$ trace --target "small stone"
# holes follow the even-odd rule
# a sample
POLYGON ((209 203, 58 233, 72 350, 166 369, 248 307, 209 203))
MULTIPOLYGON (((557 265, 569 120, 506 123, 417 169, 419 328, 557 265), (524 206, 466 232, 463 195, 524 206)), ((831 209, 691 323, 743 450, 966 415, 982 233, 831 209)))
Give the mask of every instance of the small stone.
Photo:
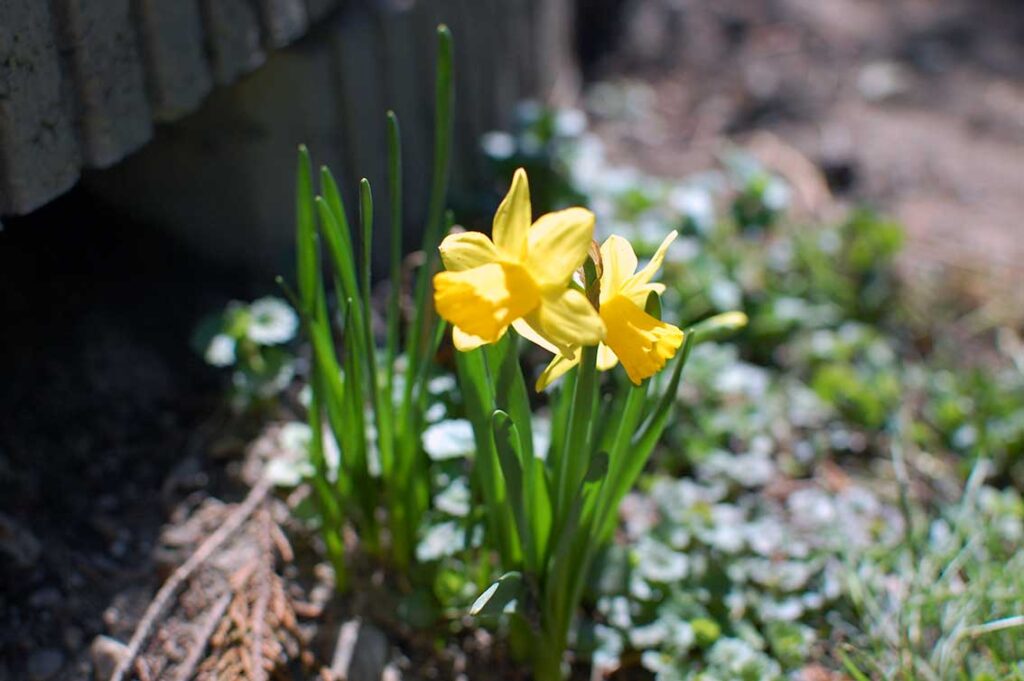
POLYGON ((894 99, 904 94, 911 88, 911 77, 907 69, 899 63, 890 61, 878 61, 869 63, 862 68, 857 79, 857 86, 863 98, 871 102, 881 102, 894 99))
POLYGON ((331 670, 336 677, 350 681, 381 681, 390 655, 390 645, 386 636, 374 626, 358 620, 351 620, 342 625, 340 630, 331 670))
POLYGON ((119 641, 109 637, 100 635, 95 638, 90 647, 90 655, 92 660, 94 677, 97 681, 109 681, 119 663, 128 656, 128 647, 119 641))
POLYGON ((34 681, 46 681, 55 677, 60 670, 64 663, 64 657, 63 653, 55 649, 42 649, 34 653, 29 657, 28 664, 28 677, 34 681))

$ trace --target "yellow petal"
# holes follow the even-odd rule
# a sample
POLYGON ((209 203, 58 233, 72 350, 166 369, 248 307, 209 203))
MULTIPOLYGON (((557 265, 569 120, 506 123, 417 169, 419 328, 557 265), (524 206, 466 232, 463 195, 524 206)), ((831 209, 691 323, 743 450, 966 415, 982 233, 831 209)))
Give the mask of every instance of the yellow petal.
POLYGON ((646 308, 648 298, 650 293, 655 293, 659 296, 663 294, 667 287, 662 283, 653 283, 640 286, 631 286, 619 294, 626 297, 636 305, 642 309, 646 308))
POLYGON ((611 369, 618 364, 618 358, 610 347, 604 343, 601 343, 598 348, 597 367, 599 371, 606 371, 611 369))
POLYGON ((570 355, 574 346, 587 345, 596 345, 604 338, 605 326, 597 312, 583 293, 574 289, 566 289, 558 292, 544 293, 537 309, 525 316, 526 321, 542 336, 555 346, 561 354, 570 355))
POLYGON ((464 352, 468 352, 488 343, 483 338, 469 334, 456 326, 452 328, 452 336, 453 344, 457 350, 464 352))
POLYGON ((555 381, 579 363, 581 356, 578 347, 571 356, 567 357, 558 353, 541 374, 536 383, 535 388, 538 393, 544 390, 555 381))
POLYGON ((439 248, 441 259, 446 269, 450 271, 463 271, 500 260, 500 253, 491 240, 484 234, 480 232, 465 232, 450 235, 443 240, 439 248))
POLYGON ((615 296, 601 306, 601 316, 607 327, 606 343, 618 357, 632 382, 638 385, 645 379, 660 371, 674 355, 683 342, 684 335, 681 330, 648 314, 624 296, 615 296))
POLYGON ((532 218, 532 212, 527 175, 524 169, 520 168, 515 171, 510 190, 498 208, 493 221, 492 231, 494 243, 507 258, 515 262, 522 261, 526 255, 528 235, 532 218))
POLYGON ((554 354, 558 354, 557 347, 541 335, 524 319, 520 318, 511 323, 513 327, 520 336, 554 354))
POLYGON ((492 343, 499 339, 512 321, 537 308, 541 298, 540 291, 523 267, 506 263, 493 263, 460 272, 441 272, 434 276, 435 305, 439 315, 467 334, 482 339, 484 343, 492 343))
POLYGON ((581 266, 587 256, 593 236, 595 217, 590 211, 582 208, 571 208, 544 215, 530 228, 527 266, 535 279, 541 286, 565 286, 577 268, 581 266))
POLYGON ((648 284, 657 271, 661 267, 668 249, 671 244, 678 236, 678 232, 674 230, 665 238, 650 261, 638 272, 624 282, 621 291, 624 294, 629 294, 634 288, 638 289, 648 284))
POLYGON ((601 280, 601 297, 602 301, 618 294, 626 280, 634 274, 638 265, 637 257, 630 243, 625 239, 616 235, 611 235, 600 247, 603 269, 601 280))

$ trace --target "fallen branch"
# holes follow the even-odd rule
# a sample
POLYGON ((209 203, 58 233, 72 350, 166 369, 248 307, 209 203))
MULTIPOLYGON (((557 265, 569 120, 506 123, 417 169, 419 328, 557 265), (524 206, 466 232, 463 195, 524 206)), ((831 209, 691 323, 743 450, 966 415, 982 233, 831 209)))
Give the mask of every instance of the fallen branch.
POLYGON ((177 681, 189 681, 194 678, 195 670, 202 658, 209 641, 232 600, 232 595, 230 592, 222 595, 211 609, 204 620, 202 625, 197 634, 195 642, 187 657, 176 674, 177 681))
POLYGON ((269 492, 272 484, 264 477, 251 490, 243 502, 232 511, 224 523, 200 545, 197 549, 171 576, 160 589, 148 607, 129 643, 127 653, 115 670, 110 681, 124 681, 126 674, 131 667, 151 633, 154 626, 170 604, 171 599, 181 586, 203 562, 211 556, 248 518, 252 514, 269 492))

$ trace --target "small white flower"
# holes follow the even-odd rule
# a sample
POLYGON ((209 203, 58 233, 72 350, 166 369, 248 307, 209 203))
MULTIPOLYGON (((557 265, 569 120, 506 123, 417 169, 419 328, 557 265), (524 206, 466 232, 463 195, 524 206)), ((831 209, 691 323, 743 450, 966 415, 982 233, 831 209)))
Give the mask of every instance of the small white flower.
POLYGON ((804 604, 800 598, 790 598, 780 602, 764 601, 760 604, 761 617, 768 621, 795 621, 804 613, 804 604))
POLYGON ((481 139, 481 146, 485 154, 489 157, 496 160, 505 160, 513 156, 516 150, 516 143, 514 137, 506 132, 497 131, 485 133, 481 139))
POLYGON ((458 458, 471 454, 475 449, 475 444, 472 426, 469 421, 462 419, 455 419, 438 423, 427 428, 423 434, 423 446, 430 459, 437 461, 458 458))
POLYGON ((226 334, 217 334, 211 341, 205 353, 205 359, 208 364, 218 367, 226 367, 234 364, 236 360, 236 344, 235 339, 226 334))
POLYGON ((799 322, 806 318, 808 314, 808 303, 803 298, 791 297, 786 296, 776 299, 773 306, 773 312, 775 317, 784 322, 799 322))
POLYGON ((767 185, 764 191, 763 197, 763 201, 766 207, 774 211, 780 211, 789 206, 791 198, 791 191, 789 186, 782 180, 778 178, 772 178, 767 185))
POLYGON ((587 118, 584 112, 578 109, 573 108, 559 110, 555 117, 554 125, 556 134, 562 137, 577 137, 585 132, 587 127, 587 118))
POLYGON ((532 423, 532 440, 535 458, 545 460, 551 444, 551 423, 549 418, 543 415, 536 415, 532 423))
POLYGON ((312 432, 307 424, 300 422, 290 422, 282 426, 277 436, 280 453, 267 463, 264 473, 273 484, 284 487, 295 487, 305 479, 313 475, 315 471, 313 466, 309 459, 309 450, 312 438, 312 432))
POLYGON ((717 391, 726 395, 746 396, 751 399, 756 400, 764 396, 768 389, 770 380, 768 373, 762 368, 742 362, 736 362, 720 371, 714 379, 714 386, 717 391))
POLYGON ((837 513, 835 502, 829 495, 819 489, 811 488, 807 488, 794 491, 788 498, 787 503, 791 514, 798 523, 805 526, 821 528, 828 526, 835 520, 837 513))
POLYGON ((528 99, 519 102, 515 107, 515 116, 523 124, 528 125, 538 121, 545 110, 538 100, 528 99))
POLYGON ((597 623, 593 629, 597 640, 597 647, 592 654, 592 663, 596 669, 608 672, 615 671, 620 665, 620 657, 624 647, 623 637, 617 630, 597 623))
POLYGON ((691 221, 699 233, 706 234, 714 227, 716 218, 713 199, 711 194, 706 188, 693 186, 682 186, 673 190, 669 196, 669 201, 672 207, 691 221))
POLYGON ((463 478, 457 478, 434 498, 434 506, 439 510, 451 516, 462 517, 467 516, 470 510, 471 495, 468 486, 463 478))
POLYGON ((282 487, 294 487, 298 485, 305 479, 312 476, 315 472, 313 466, 307 461, 298 461, 282 457, 269 460, 264 470, 264 475, 274 485, 282 487))
POLYGON ((701 252, 701 246, 698 239, 691 237, 679 237, 670 246, 667 253, 666 258, 669 262, 688 263, 697 258, 701 252))
POLYGON ((424 415, 425 421, 428 423, 435 423, 443 419, 446 414, 446 408, 444 404, 440 403, 433 403, 426 411, 424 415))
POLYGON ((451 521, 438 524, 429 528, 416 548, 416 554, 417 560, 423 563, 437 560, 444 557, 453 555, 464 547, 464 533, 456 522, 451 521))
POLYGON ((312 431, 307 423, 300 422, 295 421, 287 423, 281 427, 278 438, 282 448, 290 453, 307 456, 312 438, 312 431))
POLYGON ((669 625, 663 620, 659 619, 647 625, 636 627, 629 630, 629 637, 631 645, 638 650, 653 648, 659 645, 667 639, 670 633, 669 625))
POLYGON ((267 296, 254 301, 249 308, 251 319, 247 334, 252 341, 261 345, 271 345, 285 343, 293 339, 298 328, 298 317, 292 308, 281 299, 267 296))
POLYGON ((672 657, 658 651, 653 650, 649 650, 642 653, 641 658, 641 665, 650 672, 658 674, 667 672, 673 669, 672 657))
POLYGON ((689 563, 687 555, 673 550, 661 542, 645 537, 638 542, 634 552, 637 562, 637 569, 640 575, 650 581, 661 583, 670 583, 684 579, 689 573, 689 563))
POLYGON ((629 629, 632 625, 632 619, 630 611, 630 600, 623 596, 610 597, 606 597, 599 600, 599 609, 605 616, 610 624, 621 629, 629 629))
POLYGON ((455 377, 449 374, 443 374, 430 379, 428 383, 428 392, 433 395, 439 395, 451 392, 457 387, 457 383, 455 377))

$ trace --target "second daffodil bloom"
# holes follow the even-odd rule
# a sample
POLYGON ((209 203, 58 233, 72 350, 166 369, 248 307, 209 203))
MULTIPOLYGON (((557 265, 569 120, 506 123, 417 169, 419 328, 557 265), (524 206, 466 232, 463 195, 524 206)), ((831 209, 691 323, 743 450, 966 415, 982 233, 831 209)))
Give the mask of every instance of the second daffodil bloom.
MULTIPOLYGON (((607 328, 606 338, 598 350, 597 365, 599 370, 609 370, 620 361, 630 380, 638 385, 645 379, 660 371, 675 354, 684 340, 683 331, 646 313, 645 308, 650 293, 664 293, 665 285, 650 281, 661 266, 669 246, 678 234, 674 231, 666 237, 648 264, 637 273, 638 259, 627 239, 614 235, 608 238, 600 248, 603 269, 600 278, 600 315, 607 328)), ((577 347, 570 352, 560 351, 537 381, 537 391, 542 390, 580 361, 581 350, 577 347)))
POLYGON ((457 350, 466 351, 500 339, 511 324, 524 336, 543 339, 546 345, 567 353, 582 345, 595 345, 604 338, 605 328, 601 318, 582 292, 570 287, 571 278, 587 256, 594 229, 595 215, 582 208, 572 208, 544 215, 531 225, 531 206, 527 176, 520 168, 515 174, 510 190, 498 209, 493 222, 493 241, 481 232, 467 232, 448 236, 440 245, 440 255, 447 271, 439 273, 434 277, 435 305, 439 315, 453 325, 453 340, 457 350))

